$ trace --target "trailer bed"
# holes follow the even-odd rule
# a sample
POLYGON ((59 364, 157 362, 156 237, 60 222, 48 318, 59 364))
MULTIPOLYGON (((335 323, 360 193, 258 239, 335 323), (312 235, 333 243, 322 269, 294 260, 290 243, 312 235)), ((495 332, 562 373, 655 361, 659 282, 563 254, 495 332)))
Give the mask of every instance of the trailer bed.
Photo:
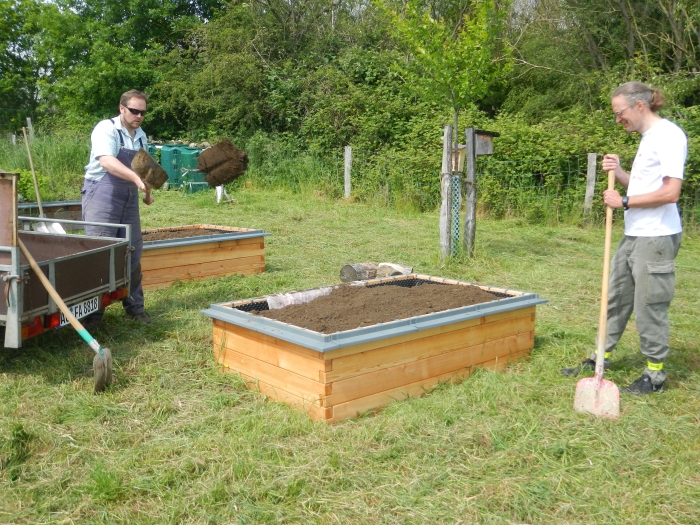
MULTIPOLYGON (((69 307, 77 309, 74 313, 79 317, 93 310, 95 306, 102 307, 124 296, 128 290, 130 275, 130 239, 50 234, 19 230, 18 235, 61 297, 69 307)), ((0 325, 12 325, 15 330, 6 330, 4 347, 19 348, 23 339, 54 327, 65 323, 56 305, 21 253, 17 264, 13 265, 11 251, 0 250, 0 284, 4 289, 4 300, 0 301, 0 325), (19 276, 16 297, 10 298, 10 283, 7 277, 12 274, 19 276)))

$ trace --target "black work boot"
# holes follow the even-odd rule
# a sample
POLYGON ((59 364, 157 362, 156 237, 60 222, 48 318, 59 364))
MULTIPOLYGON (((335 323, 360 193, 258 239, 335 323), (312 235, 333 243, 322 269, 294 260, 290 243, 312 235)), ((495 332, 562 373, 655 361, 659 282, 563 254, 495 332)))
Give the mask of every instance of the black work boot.
POLYGON ((645 373, 642 376, 625 388, 621 389, 622 392, 637 395, 645 395, 662 392, 665 381, 657 385, 652 383, 650 376, 645 373))
MULTIPOLYGON (((561 369, 561 374, 565 376, 576 376, 583 371, 591 371, 595 370, 596 360, 588 358, 582 361, 577 367, 561 369)), ((606 358, 604 361, 604 370, 608 369, 610 364, 610 360, 606 358)))

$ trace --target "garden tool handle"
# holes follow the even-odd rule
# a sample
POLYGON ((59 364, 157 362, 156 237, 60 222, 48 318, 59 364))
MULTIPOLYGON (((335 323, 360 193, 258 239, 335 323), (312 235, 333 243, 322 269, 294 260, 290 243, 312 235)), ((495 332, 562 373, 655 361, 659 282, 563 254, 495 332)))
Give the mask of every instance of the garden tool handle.
POLYGON ((26 128, 23 127, 22 129, 29 160, 36 196, 38 207, 39 207, 40 217, 44 218, 43 208, 41 199, 36 175, 30 150, 28 136, 27 138, 26 128))
MULTIPOLYGON (((596 376, 602 377, 604 366, 605 342, 606 338, 609 282, 610 262, 612 227, 613 210, 610 206, 606 206, 606 219, 605 240, 602 283, 601 296, 596 363, 596 376)), ((615 182, 615 171, 611 169, 608 173, 608 190, 613 190, 615 182)))

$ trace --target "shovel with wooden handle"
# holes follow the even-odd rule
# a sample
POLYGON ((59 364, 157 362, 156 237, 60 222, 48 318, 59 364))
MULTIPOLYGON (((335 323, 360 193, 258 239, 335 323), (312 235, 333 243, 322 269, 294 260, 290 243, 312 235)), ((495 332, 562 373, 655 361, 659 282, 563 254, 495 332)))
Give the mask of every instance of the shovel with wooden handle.
MULTIPOLYGON (((23 126, 24 139, 28 155, 36 196, 37 202, 39 209, 40 218, 45 218, 36 175, 30 150, 26 129, 23 126)), ((55 222, 51 223, 45 222, 38 222, 35 226, 35 230, 41 233, 45 233, 66 234, 66 232, 60 223, 55 222)))
MULTIPOLYGON (((585 412, 612 419, 617 419, 620 415, 620 408, 619 389, 613 382, 603 379, 608 301, 610 261, 612 226, 612 208, 608 206, 606 210, 606 223, 604 257, 601 299, 597 345, 597 351, 594 377, 579 380, 576 387, 574 403, 574 410, 581 412, 585 412)), ((613 169, 608 174, 608 190, 614 190, 615 174, 613 169)))
POLYGON ((58 294, 20 238, 17 238, 18 244, 22 253, 26 258, 35 274, 40 280, 49 294, 65 317, 76 330, 81 337, 95 352, 95 356, 93 360, 94 378, 94 388, 95 392, 100 392, 111 383, 112 377, 112 356, 109 349, 101 346, 87 331, 71 312, 69 308, 58 294))

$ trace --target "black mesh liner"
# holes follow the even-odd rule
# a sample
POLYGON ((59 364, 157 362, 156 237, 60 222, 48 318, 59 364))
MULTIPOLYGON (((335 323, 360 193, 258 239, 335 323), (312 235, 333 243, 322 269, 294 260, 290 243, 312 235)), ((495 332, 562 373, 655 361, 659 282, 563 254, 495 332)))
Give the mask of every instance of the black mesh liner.
POLYGON ((269 310, 268 304, 266 300, 264 301, 257 301, 252 303, 248 303, 234 307, 238 310, 247 312, 256 311, 262 311, 269 310))
MULTIPOLYGON (((455 286, 450 283, 443 283, 413 278, 415 279, 406 279, 396 280, 374 284, 366 286, 368 288, 372 288, 382 286, 398 286, 410 288, 423 285, 451 286, 455 286)), ((245 312, 269 310, 267 301, 255 301, 257 302, 248 303, 234 307, 238 310, 245 311, 245 312)), ((514 296, 506 293, 484 290, 498 298, 506 298, 514 296)))

